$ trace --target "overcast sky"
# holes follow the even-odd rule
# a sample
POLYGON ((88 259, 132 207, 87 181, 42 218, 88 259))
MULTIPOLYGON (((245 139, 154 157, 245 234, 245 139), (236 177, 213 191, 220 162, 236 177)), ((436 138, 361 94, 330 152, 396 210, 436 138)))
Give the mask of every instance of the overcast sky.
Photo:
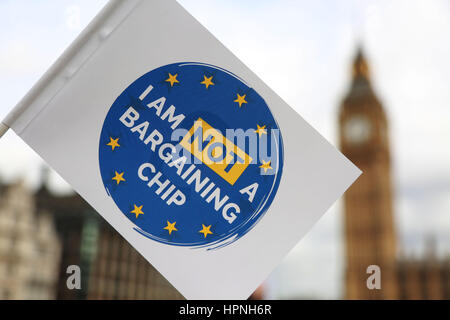
MULTIPOLYGON (((183 5, 220 40, 332 143, 337 144, 337 115, 338 107, 349 86, 350 66, 358 42, 362 43, 370 64, 374 87, 387 112, 390 121, 395 189, 395 216, 400 241, 406 252, 419 254, 423 248, 424 236, 436 235, 441 255, 450 250, 450 1, 415 1, 409 0, 349 1, 287 1, 249 0, 245 1, 179 0, 183 5)), ((4 117, 70 43, 106 2, 106 0, 0 0, 0 91, 1 97, 0 118, 4 117)), ((342 225, 340 207, 338 202, 319 222, 289 255, 269 279, 270 297, 295 297, 340 298, 342 290, 343 266, 342 225)), ((0 178, 9 181, 22 177, 32 186, 36 186, 42 160, 10 131, 0 142, 0 178)), ((61 192, 69 190, 63 181, 54 174, 52 181, 53 190, 61 192)))

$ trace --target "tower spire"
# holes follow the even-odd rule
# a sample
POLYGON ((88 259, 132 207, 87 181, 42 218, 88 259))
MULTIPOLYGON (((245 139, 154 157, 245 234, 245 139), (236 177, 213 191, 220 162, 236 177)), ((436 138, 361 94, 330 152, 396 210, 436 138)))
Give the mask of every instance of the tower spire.
POLYGON ((364 55, 362 47, 359 45, 357 49, 357 52, 354 60, 353 67, 353 76, 354 80, 360 79, 362 78, 368 81, 370 77, 369 68, 366 60, 364 55))

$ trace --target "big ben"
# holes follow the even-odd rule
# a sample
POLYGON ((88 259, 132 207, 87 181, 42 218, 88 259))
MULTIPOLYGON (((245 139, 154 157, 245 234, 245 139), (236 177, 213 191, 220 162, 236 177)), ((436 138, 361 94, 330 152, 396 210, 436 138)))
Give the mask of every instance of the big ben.
POLYGON ((346 268, 346 299, 394 299, 398 298, 396 273, 395 269, 396 261, 396 243, 393 217, 390 154, 389 147, 387 118, 382 106, 375 94, 371 84, 368 65, 361 50, 358 51, 353 64, 353 76, 350 89, 341 106, 339 113, 339 123, 340 143, 342 152, 363 171, 362 175, 346 193, 344 198, 346 250, 347 263, 346 268), (380 267, 381 273, 381 289, 368 289, 366 282, 369 275, 365 272, 370 265, 376 265, 380 267))

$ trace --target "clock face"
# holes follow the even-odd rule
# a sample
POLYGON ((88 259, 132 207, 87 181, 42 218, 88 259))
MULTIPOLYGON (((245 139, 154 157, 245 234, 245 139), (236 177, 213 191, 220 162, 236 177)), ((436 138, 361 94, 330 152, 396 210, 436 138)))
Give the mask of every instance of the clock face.
POLYGON ((369 139, 371 131, 371 126, 369 120, 365 116, 357 115, 350 118, 346 123, 344 129, 344 134, 346 140, 353 144, 360 144, 367 141, 369 139))

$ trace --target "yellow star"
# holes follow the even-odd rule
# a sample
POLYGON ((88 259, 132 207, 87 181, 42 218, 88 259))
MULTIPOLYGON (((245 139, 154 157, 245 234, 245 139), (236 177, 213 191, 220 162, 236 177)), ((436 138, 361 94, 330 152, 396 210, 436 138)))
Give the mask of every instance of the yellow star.
POLYGON ((239 107, 242 107, 242 104, 246 103, 245 104, 249 103, 245 100, 246 96, 247 95, 240 96, 242 95, 237 94, 237 99, 233 101, 239 103, 239 107))
POLYGON ((259 129, 255 130, 256 131, 254 132, 259 134, 259 138, 260 137, 264 134, 267 134, 266 125, 265 125, 261 127, 258 124, 257 127, 259 129))
POLYGON ((210 85, 215 85, 212 81, 213 77, 214 76, 212 76, 208 78, 205 75, 204 77, 204 81, 201 82, 202 85, 203 83, 206 87, 206 89, 208 89, 210 85))
POLYGON ((264 173, 267 173, 268 170, 273 169, 271 166, 271 161, 265 162, 263 159, 262 162, 263 164, 258 168, 260 168, 264 169, 264 173))
POLYGON ((170 83, 172 88, 175 83, 179 83, 179 81, 177 79, 178 74, 172 75, 170 72, 169 74, 169 78, 165 80, 165 81, 170 83))
POLYGON ((208 234, 214 234, 210 231, 211 225, 207 227, 203 224, 202 225, 202 230, 199 231, 199 233, 203 233, 205 238, 206 238, 208 234))
POLYGON ((119 142, 118 144, 119 138, 115 139, 114 140, 111 136, 110 138, 110 142, 106 145, 109 146, 113 147, 112 148, 112 151, 114 151, 116 147, 120 147, 119 142))
POLYGON ((176 222, 172 223, 171 224, 168 220, 167 222, 167 226, 163 229, 168 230, 169 234, 170 236, 172 232, 173 231, 178 231, 175 226, 176 222))
POLYGON ((123 171, 120 175, 117 171, 115 173, 115 177, 111 179, 114 180, 118 183, 116 184, 119 185, 121 181, 126 181, 123 177, 124 173, 123 171))
POLYGON ((142 211, 143 205, 139 207, 135 205, 134 206, 134 210, 130 212, 133 213, 136 215, 136 218, 140 217, 138 216, 145 213, 142 211))

